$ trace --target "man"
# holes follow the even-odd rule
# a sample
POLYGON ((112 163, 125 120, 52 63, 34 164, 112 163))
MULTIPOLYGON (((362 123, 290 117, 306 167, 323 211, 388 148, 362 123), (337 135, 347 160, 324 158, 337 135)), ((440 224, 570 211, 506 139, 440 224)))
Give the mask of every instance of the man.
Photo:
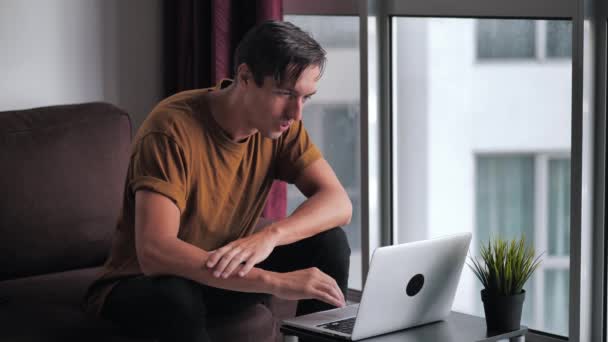
POLYGON ((157 337, 162 341, 207 341, 206 316, 215 312, 229 312, 239 307, 259 301, 262 294, 272 294, 285 299, 300 300, 297 313, 302 314, 345 305, 350 251, 344 232, 338 227, 349 223, 352 211, 350 200, 331 168, 311 141, 301 122, 302 106, 315 92, 325 61, 325 52, 315 40, 292 24, 284 22, 267 22, 252 29, 238 46, 235 55, 235 81, 222 81, 216 88, 185 91, 172 96, 157 105, 142 125, 134 139, 123 199, 123 205, 109 257, 99 278, 91 285, 86 300, 88 309, 116 323, 132 334, 157 337), (308 199, 287 218, 270 223, 259 219, 274 178, 295 184, 308 199))

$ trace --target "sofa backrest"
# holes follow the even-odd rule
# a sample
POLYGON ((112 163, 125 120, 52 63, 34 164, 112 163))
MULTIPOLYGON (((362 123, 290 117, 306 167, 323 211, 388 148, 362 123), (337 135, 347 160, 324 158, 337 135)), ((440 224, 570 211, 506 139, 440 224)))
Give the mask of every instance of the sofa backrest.
POLYGON ((104 103, 88 103, 72 105, 55 106, 25 110, 0 112, 0 280, 100 265, 106 258, 122 202, 122 194, 128 162, 131 139, 131 122, 128 114, 112 105, 104 103))

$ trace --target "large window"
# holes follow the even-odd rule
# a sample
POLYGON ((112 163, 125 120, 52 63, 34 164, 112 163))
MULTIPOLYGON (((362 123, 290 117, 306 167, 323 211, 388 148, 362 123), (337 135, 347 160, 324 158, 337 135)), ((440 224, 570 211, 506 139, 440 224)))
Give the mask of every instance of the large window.
MULTIPOLYGON (((420 18, 396 17, 392 21, 393 37, 393 129, 399 134, 394 134, 395 182, 394 224, 398 243, 435 237, 461 231, 473 232, 472 254, 477 253, 480 244, 497 235, 507 238, 519 237, 522 233, 538 253, 544 253, 544 260, 541 267, 527 284, 523 321, 531 328, 561 335, 568 335, 568 320, 570 177, 569 165, 571 121, 571 64, 568 58, 548 64, 538 63, 514 63, 497 59, 490 63, 477 63, 480 54, 486 57, 507 56, 516 57, 535 56, 535 29, 539 26, 536 20, 420 18), (480 42, 491 46, 479 47, 480 42)), ((465 266, 456 298, 455 309, 483 316, 479 282, 465 266)), ((564 39, 572 33, 567 30, 563 30, 564 39)), ((561 27, 569 27, 567 22, 558 22, 561 27)))
MULTIPOLYGON (((345 229, 352 251, 349 278, 349 288, 358 290, 362 289, 361 250, 360 150, 359 77, 359 32, 358 17, 338 16, 306 16, 288 15, 284 18, 307 31, 320 43, 327 53, 327 62, 323 75, 318 84, 318 92, 305 106, 303 112, 303 121, 313 141, 321 150, 325 158, 332 167, 348 193, 353 205, 353 214, 351 222, 345 229)), ((293 185, 288 190, 288 209, 290 213, 306 199, 293 185)))
MULTIPOLYGON (((460 231, 473 231, 472 255, 478 251, 479 243, 495 233, 510 237, 524 233, 537 252, 543 254, 543 263, 526 286, 524 321, 530 328, 526 341, 562 341, 549 333, 566 336, 573 341, 606 341, 607 263, 605 220, 605 135, 606 127, 608 2, 595 0, 515 0, 503 2, 476 0, 456 2, 448 0, 283 0, 285 13, 309 18, 307 29, 330 46, 343 50, 357 41, 360 51, 342 55, 338 63, 350 65, 360 57, 360 75, 353 70, 336 76, 328 92, 341 101, 325 101, 310 108, 321 116, 343 116, 354 108, 359 116, 360 186, 353 198, 361 229, 359 269, 364 280, 374 247, 429 238, 460 231), (352 87, 353 76, 361 82, 360 97, 353 91, 354 101, 342 101, 342 87, 352 87), (338 24, 331 19, 351 15, 353 25, 338 24), (356 40, 353 28, 361 31, 361 41, 356 40)), ((480 283, 465 266, 452 309, 481 315, 480 283)), ((336 145, 344 151, 352 149, 349 139, 336 145)), ((315 139, 328 141, 319 131, 315 139)), ((342 162, 349 163, 353 159, 341 155, 342 162)), ((342 117, 336 125, 348 125, 342 117)), ((349 235, 357 250, 359 243, 349 235)))

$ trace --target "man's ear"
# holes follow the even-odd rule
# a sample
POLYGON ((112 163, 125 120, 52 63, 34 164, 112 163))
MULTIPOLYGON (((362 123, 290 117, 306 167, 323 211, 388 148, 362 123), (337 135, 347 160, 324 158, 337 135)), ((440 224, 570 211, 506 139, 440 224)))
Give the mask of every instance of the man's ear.
POLYGON ((250 81, 254 80, 253 79, 253 76, 247 64, 243 63, 238 66, 237 70, 237 74, 236 76, 238 80, 238 82, 243 82, 244 85, 248 85, 250 81))

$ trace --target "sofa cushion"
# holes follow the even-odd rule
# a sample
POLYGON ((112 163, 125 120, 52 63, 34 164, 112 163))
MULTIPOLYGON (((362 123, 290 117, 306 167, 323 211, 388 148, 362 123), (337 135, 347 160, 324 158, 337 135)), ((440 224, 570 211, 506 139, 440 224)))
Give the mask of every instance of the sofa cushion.
POLYGON ((2 325, 0 332, 0 339, 10 341, 130 341, 129 339, 119 338, 119 331, 107 322, 85 315, 80 307, 81 300, 88 286, 98 270, 94 268, 38 276, 0 282, 0 321, 2 325))
POLYGON ((121 205, 123 188, 128 162, 131 137, 131 123, 127 114, 113 105, 102 103, 88 103, 75 105, 56 106, 26 110, 0 112, 0 187, 2 193, 0 203, 0 280, 94 266, 102 263, 106 257, 121 205))
MULTIPOLYGON (((81 309, 81 300, 88 286, 99 271, 98 267, 5 281, 0 282, 0 339, 8 341, 145 341, 125 337, 121 330, 106 321, 86 315, 81 309)), ((208 324, 213 341, 238 341, 267 342, 280 340, 279 322, 264 304, 257 304, 230 315, 210 317, 208 324)))

